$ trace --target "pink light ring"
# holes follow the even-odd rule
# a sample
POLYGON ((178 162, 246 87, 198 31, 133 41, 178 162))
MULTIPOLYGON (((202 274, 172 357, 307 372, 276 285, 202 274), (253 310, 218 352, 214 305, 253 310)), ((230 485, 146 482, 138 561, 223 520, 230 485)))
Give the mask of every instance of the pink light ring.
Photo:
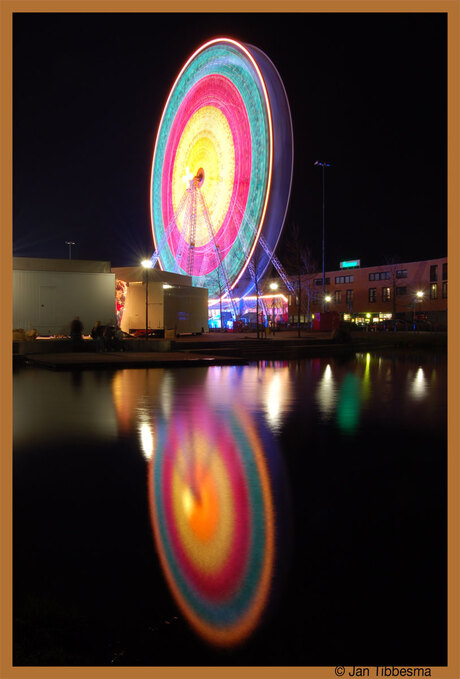
POLYGON ((235 512, 233 527, 233 537, 227 557, 221 569, 215 573, 202 572, 192 563, 181 542, 177 527, 174 520, 174 510, 170 491, 172 483, 172 475, 175 461, 177 457, 178 441, 174 441, 175 435, 171 443, 176 445, 165 447, 164 465, 162 471, 163 505, 165 526, 167 526, 171 550, 178 565, 184 577, 197 590, 210 601, 221 602, 226 601, 239 586, 245 570, 250 547, 249 525, 251 524, 248 491, 241 460, 234 442, 227 432, 222 432, 219 444, 221 457, 230 481, 235 512))
MULTIPOLYGON (((200 80, 189 92, 184 99, 174 119, 164 156, 162 187, 162 210, 164 217, 164 224, 169 224, 174 214, 171 188, 174 160, 179 142, 189 118, 204 105, 215 105, 226 117, 232 133, 235 150, 235 180, 230 204, 234 206, 236 199, 240 205, 246 206, 251 168, 251 137, 248 117, 240 94, 231 81, 221 75, 212 75, 200 80), (221 93, 221 98, 215 95, 221 93)), ((232 216, 233 210, 229 210, 218 234, 217 241, 225 238, 230 222, 236 220, 232 216)), ((173 227, 170 234, 169 245, 173 253, 177 252, 178 245, 181 237, 177 229, 173 227)), ((206 254, 206 247, 195 249, 196 265, 193 269, 200 270, 202 263, 200 258, 206 254)), ((210 272, 218 265, 216 261, 207 266, 210 272)), ((232 244, 236 238, 237 228, 232 235, 232 244)))

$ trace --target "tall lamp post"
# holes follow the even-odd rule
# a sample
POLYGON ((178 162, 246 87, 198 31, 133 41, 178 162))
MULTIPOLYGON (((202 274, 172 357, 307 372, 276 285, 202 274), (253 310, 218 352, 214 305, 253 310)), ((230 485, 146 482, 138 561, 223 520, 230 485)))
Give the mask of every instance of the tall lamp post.
POLYGON ((145 333, 145 339, 148 340, 148 289, 149 275, 149 271, 152 267, 152 261, 149 259, 144 259, 141 263, 143 268, 145 272, 146 286, 146 302, 145 300, 146 308, 145 333))
POLYGON ((416 317, 416 302, 420 302, 421 305, 423 299, 424 293, 423 291, 418 291, 417 290, 416 295, 414 302, 413 326, 413 328, 414 332, 416 328, 416 321, 415 323, 416 317))
POLYGON ((76 244, 75 242, 71 241, 66 241, 65 244, 69 246, 69 260, 71 260, 71 247, 76 244))
POLYGON ((325 168, 330 167, 330 163, 323 161, 315 161, 314 165, 322 167, 322 287, 323 309, 323 313, 325 310, 325 168))
POLYGON ((272 331, 274 334, 275 324, 275 292, 278 288, 278 284, 274 282, 272 282, 269 286, 273 293, 272 302, 272 331))

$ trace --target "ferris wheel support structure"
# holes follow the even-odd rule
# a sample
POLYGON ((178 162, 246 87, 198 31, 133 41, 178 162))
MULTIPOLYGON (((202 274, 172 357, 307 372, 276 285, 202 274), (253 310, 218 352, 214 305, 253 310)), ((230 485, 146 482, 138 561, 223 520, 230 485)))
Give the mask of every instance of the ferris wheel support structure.
MULTIPOLYGON (((295 290, 292 284, 289 280, 285 271, 279 259, 271 249, 263 235, 261 234, 258 241, 265 252, 269 260, 273 265, 277 271, 290 293, 294 294, 295 290)), ((251 230, 255 232, 256 229, 254 224, 249 220, 239 205, 237 206, 241 213, 243 221, 246 221, 251 230)))
POLYGON ((231 302, 236 319, 238 315, 237 308, 233 299, 229 282, 222 257, 221 256, 220 249, 215 240, 215 234, 211 222, 208 209, 204 197, 198 187, 197 189, 203 213, 211 242, 223 276, 224 278, 226 290, 231 302))

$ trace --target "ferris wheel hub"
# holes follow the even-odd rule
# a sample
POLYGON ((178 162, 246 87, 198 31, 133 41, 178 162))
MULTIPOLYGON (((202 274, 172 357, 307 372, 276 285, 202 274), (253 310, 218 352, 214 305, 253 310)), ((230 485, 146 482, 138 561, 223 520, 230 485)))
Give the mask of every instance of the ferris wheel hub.
POLYGON ((204 170, 203 168, 199 168, 196 174, 193 179, 193 185, 197 188, 201 188, 204 182, 205 176, 204 170))

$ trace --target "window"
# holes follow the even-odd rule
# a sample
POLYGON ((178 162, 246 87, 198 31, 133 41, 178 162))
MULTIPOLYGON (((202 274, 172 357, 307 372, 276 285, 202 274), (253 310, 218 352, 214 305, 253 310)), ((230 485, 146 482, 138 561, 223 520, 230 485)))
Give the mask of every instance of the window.
POLYGON ((430 268, 430 282, 437 281, 438 279, 437 269, 438 271, 438 265, 431 265, 430 268))
POLYGON ((369 274, 369 280, 372 281, 385 280, 389 280, 390 278, 390 272, 375 272, 369 274))
POLYGON ((407 287, 405 286, 398 286, 400 287, 396 287, 395 293, 396 291, 396 296, 400 296, 407 295, 407 287))
MULTIPOLYGON (((314 284, 317 286, 322 286, 322 278, 316 278, 318 279, 314 279, 314 284)), ((329 285, 330 283, 330 278, 325 278, 325 285, 329 285)))
POLYGON ((444 264, 443 262, 442 275, 442 280, 445 281, 447 280, 447 262, 445 262, 444 264))
POLYGON ((339 276, 335 277, 335 283, 338 284, 350 283, 354 281, 354 279, 353 275, 348 275, 346 276, 339 276))
POLYGON ((408 273, 406 268, 403 270, 397 270, 396 273, 396 278, 407 278, 408 273))
POLYGON ((335 293, 335 303, 340 304, 341 302, 342 291, 340 290, 336 290, 335 293))
POLYGON ((353 302, 353 291, 351 288, 350 290, 346 290, 346 301, 347 305, 351 305, 353 302))
POLYGON ((390 301, 391 297, 391 288, 389 287, 383 287, 382 290, 382 301, 385 302, 390 301))
POLYGON ((369 302, 376 302, 376 288, 369 288, 369 302))
POLYGON ((430 287, 430 299, 434 300, 437 299, 437 283, 432 283, 430 287))
POLYGON ((447 281, 444 281, 442 284, 442 298, 445 299, 447 298, 447 281))

